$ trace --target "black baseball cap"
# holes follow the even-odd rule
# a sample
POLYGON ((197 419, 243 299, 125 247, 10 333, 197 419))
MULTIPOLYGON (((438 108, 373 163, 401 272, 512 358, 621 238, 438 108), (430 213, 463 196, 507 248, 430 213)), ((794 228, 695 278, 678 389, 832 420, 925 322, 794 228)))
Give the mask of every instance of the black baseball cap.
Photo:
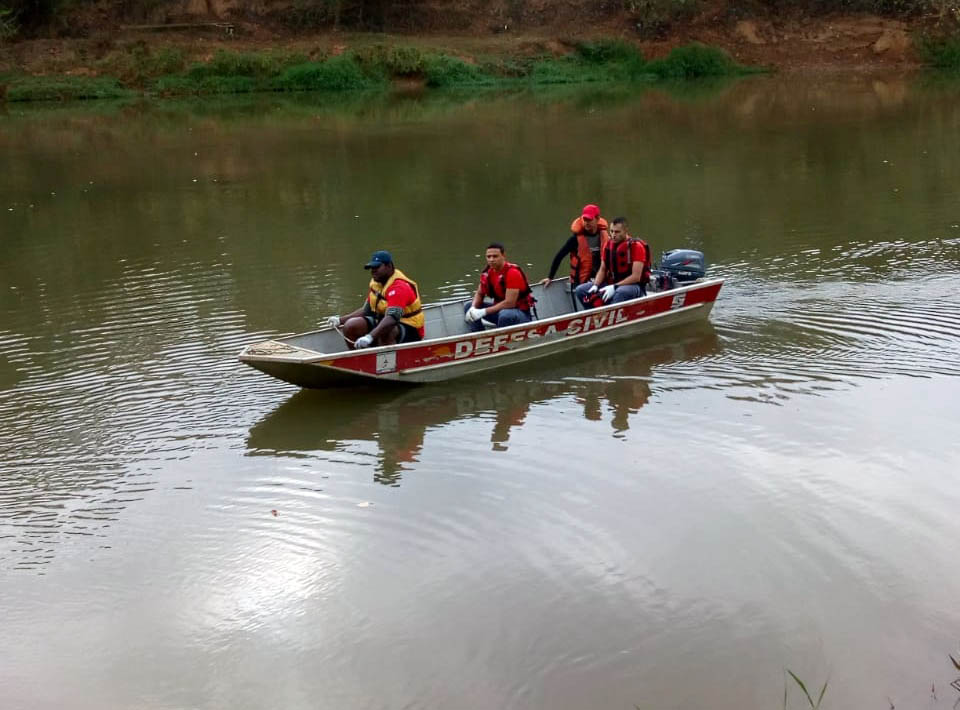
POLYGON ((382 250, 378 250, 373 253, 369 262, 363 267, 366 269, 372 269, 384 264, 393 264, 392 256, 388 251, 382 250))

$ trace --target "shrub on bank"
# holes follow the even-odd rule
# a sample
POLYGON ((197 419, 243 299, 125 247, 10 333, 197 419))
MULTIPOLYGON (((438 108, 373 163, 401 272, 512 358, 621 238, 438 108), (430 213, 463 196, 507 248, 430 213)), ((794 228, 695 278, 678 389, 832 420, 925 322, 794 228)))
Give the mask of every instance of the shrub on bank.
POLYGON ((300 54, 287 54, 272 52, 263 53, 251 52, 247 53, 222 50, 218 50, 208 62, 194 64, 189 68, 188 73, 191 77, 198 79, 209 77, 243 76, 257 78, 267 78, 275 76, 287 67, 308 61, 306 57, 300 54))
POLYGON ((529 71, 528 80, 534 84, 594 83, 629 82, 648 79, 652 76, 648 66, 639 52, 634 51, 633 55, 623 60, 600 63, 593 61, 585 61, 576 57, 549 58, 535 62, 529 71))
POLYGON ((308 62, 288 67, 270 82, 270 89, 284 91, 337 91, 354 90, 370 88, 378 83, 365 74, 352 56, 342 55, 320 62, 308 62))
POLYGON ((418 75, 424 71, 425 58, 419 49, 412 47, 389 47, 382 44, 377 44, 352 50, 349 54, 367 76, 384 79, 394 76, 411 76, 418 75))
POLYGON ((584 81, 582 70, 576 63, 567 58, 550 58, 535 62, 530 70, 529 79, 533 84, 555 84, 578 83, 584 81))
POLYGON ((6 97, 7 101, 46 101, 118 98, 126 98, 134 95, 133 91, 123 87, 117 79, 109 78, 74 77, 21 77, 14 80, 7 86, 6 97))
MULTIPOLYGON (((308 61, 303 55, 268 53, 263 54, 220 51, 209 61, 151 78, 148 73, 180 68, 185 63, 180 49, 154 53, 132 51, 99 66, 101 71, 118 70, 126 82, 165 96, 178 95, 240 94, 261 91, 351 91, 385 87, 391 77, 419 77, 427 86, 440 88, 515 85, 520 82, 538 85, 590 83, 625 83, 656 79, 684 79, 738 74, 746 71, 719 50, 699 45, 675 49, 667 58, 647 63, 635 45, 624 42, 582 43, 572 55, 534 60, 523 58, 486 58, 476 65, 457 57, 410 48, 369 47, 319 61, 308 61)), ((9 85, 9 100, 124 97, 133 94, 116 78, 62 77, 58 79, 26 79, 9 85)))
POLYGON ((492 84, 494 78, 484 74, 476 65, 470 64, 459 58, 438 54, 433 54, 426 57, 423 71, 425 82, 429 87, 443 87, 492 84))
POLYGON ((954 71, 960 71, 960 35, 937 37, 924 36, 920 38, 916 44, 918 54, 924 63, 936 68, 954 71))
POLYGON ((593 64, 603 64, 632 61, 639 57, 642 61, 642 55, 634 45, 622 40, 598 40, 600 41, 580 42, 575 45, 576 55, 585 62, 593 64))
POLYGON ((160 75, 167 75, 182 71, 186 64, 184 53, 179 48, 166 47, 153 50, 143 44, 136 44, 119 52, 113 53, 95 62, 94 66, 98 73, 118 77, 121 81, 140 83, 147 79, 160 75))
POLYGON ((155 92, 165 95, 187 95, 233 94, 252 93, 263 89, 253 77, 243 76, 208 76, 204 77, 169 76, 161 77, 153 82, 152 88, 155 92))
POLYGON ((745 68, 737 64, 724 52, 720 49, 699 44, 691 44, 671 51, 667 57, 649 62, 646 70, 662 79, 694 79, 730 75, 746 72, 745 68))

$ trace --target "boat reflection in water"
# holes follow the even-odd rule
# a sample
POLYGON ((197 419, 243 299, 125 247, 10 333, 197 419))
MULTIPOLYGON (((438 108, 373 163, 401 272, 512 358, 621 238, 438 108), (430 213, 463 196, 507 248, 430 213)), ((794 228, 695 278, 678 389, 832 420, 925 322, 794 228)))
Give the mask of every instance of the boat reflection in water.
POLYGON ((654 367, 700 358, 719 352, 722 345, 711 324, 704 323, 663 333, 663 342, 623 352, 630 340, 599 346, 595 349, 562 354, 551 360, 549 369, 545 371, 543 362, 518 366, 494 374, 412 389, 387 386, 349 390, 301 390, 252 427, 246 441, 249 455, 287 455, 300 457, 314 452, 343 450, 352 441, 374 441, 379 446, 375 480, 386 485, 398 485, 402 471, 417 460, 427 431, 467 418, 494 417, 490 440, 493 450, 506 450, 512 428, 522 426, 532 405, 566 397, 577 403, 587 420, 601 421, 605 410, 613 411, 610 421, 615 436, 629 428, 629 416, 639 411, 651 398, 650 377, 654 367))

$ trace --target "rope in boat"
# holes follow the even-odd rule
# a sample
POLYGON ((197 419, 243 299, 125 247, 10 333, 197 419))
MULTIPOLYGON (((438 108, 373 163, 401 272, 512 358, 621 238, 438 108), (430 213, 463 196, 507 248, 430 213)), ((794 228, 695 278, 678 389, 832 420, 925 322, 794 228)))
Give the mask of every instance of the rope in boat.
POLYGON ((344 334, 343 330, 342 325, 333 326, 336 331, 337 330, 347 343, 352 346, 355 346, 356 341, 351 339, 344 334))

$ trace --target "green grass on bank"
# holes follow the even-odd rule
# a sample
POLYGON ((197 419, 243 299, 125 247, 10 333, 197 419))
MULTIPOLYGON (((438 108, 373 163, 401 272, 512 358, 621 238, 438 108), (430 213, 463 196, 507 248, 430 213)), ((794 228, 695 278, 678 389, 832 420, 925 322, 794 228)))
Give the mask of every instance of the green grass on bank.
POLYGON ((919 56, 925 64, 938 69, 954 72, 960 72, 960 35, 954 36, 937 37, 925 36, 918 39, 916 45, 919 56))
POLYGON ((32 101, 106 99, 128 98, 134 96, 136 92, 123 86, 117 79, 100 77, 19 77, 11 79, 6 86, 6 101, 32 101))
POLYGON ((119 98, 141 92, 150 95, 173 96, 241 94, 259 92, 346 91, 386 89, 394 79, 418 80, 430 88, 456 88, 566 84, 594 84, 669 81, 740 75, 758 70, 738 65, 719 49, 697 44, 675 49, 667 57, 648 62, 634 45, 621 41, 581 42, 570 55, 530 57, 483 57, 473 61, 433 51, 422 51, 412 47, 371 46, 337 55, 312 59, 300 54, 271 52, 253 53, 219 51, 207 62, 188 64, 179 51, 166 49, 153 53, 143 47, 101 63, 97 68, 112 77, 17 77, 6 84, 7 101, 119 98))

